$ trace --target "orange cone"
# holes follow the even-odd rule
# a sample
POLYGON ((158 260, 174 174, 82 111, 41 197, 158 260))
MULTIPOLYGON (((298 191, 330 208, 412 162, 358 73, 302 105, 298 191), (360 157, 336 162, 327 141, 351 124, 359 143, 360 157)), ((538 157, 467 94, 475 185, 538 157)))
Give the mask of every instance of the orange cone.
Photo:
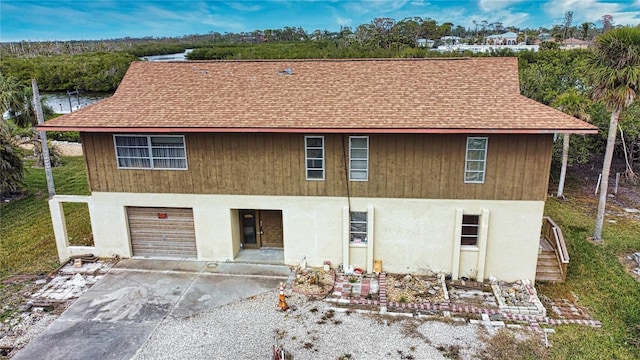
POLYGON ((284 285, 281 281, 280 285, 279 300, 278 307, 283 311, 285 311, 289 309, 289 306, 287 305, 285 296, 284 291, 284 285))

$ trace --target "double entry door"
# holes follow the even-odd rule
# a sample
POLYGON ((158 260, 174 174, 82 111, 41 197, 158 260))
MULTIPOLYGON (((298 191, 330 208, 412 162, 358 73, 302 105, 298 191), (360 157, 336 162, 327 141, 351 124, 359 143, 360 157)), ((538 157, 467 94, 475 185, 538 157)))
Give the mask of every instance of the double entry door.
POLYGON ((282 210, 239 210, 241 233, 241 237, 243 248, 251 249, 268 248, 283 248, 283 235, 282 210))

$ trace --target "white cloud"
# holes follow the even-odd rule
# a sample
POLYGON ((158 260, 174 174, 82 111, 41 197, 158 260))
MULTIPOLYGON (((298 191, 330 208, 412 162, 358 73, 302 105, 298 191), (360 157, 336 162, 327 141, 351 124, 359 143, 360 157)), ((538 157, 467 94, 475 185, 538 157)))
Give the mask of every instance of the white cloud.
POLYGON ((494 22, 501 22, 505 26, 523 27, 527 27, 531 26, 530 22, 531 18, 530 14, 517 12, 502 11, 498 11, 494 13, 492 18, 494 22))
POLYGON ((535 24, 531 24, 532 18, 530 14, 522 12, 513 12, 505 9, 494 11, 489 14, 485 13, 473 13, 461 8, 449 8, 447 9, 442 9, 439 13, 438 19, 448 19, 445 21, 450 21, 457 25, 460 25, 467 28, 475 29, 474 20, 478 22, 482 20, 486 20, 490 23, 502 22, 504 26, 513 26, 523 28, 532 26, 535 24))
POLYGON ((467 15, 461 25, 473 28, 476 26, 471 22, 474 20, 478 21, 483 20, 487 20, 491 23, 501 22, 505 26, 513 26, 522 28, 534 26, 536 25, 531 23, 536 18, 530 14, 518 10, 519 3, 526 1, 524 0, 478 0, 478 7, 482 13, 467 15))
POLYGON ((352 26, 352 22, 353 22, 351 18, 343 17, 339 15, 334 15, 335 21, 339 26, 348 27, 352 26))
POLYGON ((411 5, 418 7, 422 7, 431 5, 431 3, 427 2, 426 2, 423 0, 413 0, 412 2, 411 0, 411 5))
MULTIPOLYGON (((616 25, 636 25, 640 23, 640 11, 639 11, 627 4, 604 2, 597 0, 554 0, 547 2, 544 6, 545 12, 550 15, 555 23, 562 23, 565 12, 569 11, 573 11, 573 25, 588 21, 596 23, 604 15, 612 15, 616 25), (629 9, 625 9, 628 5, 629 9)), ((640 0, 636 0, 635 4, 640 6, 640 0)))
POLYGON ((263 8, 262 7, 259 3, 252 2, 242 3, 238 2, 234 2, 232 3, 228 3, 228 6, 236 10, 244 12, 252 12, 259 11, 263 8), (249 4, 254 4, 252 5, 247 5, 249 4))
POLYGON ((125 24, 138 24, 135 28, 142 28, 134 30, 133 28, 124 29, 128 31, 144 32, 150 35, 167 33, 168 29, 186 34, 197 32, 196 28, 200 25, 204 25, 210 28, 223 28, 233 30, 231 31, 242 29, 242 24, 232 17, 220 15, 213 9, 209 8, 203 3, 195 4, 191 7, 187 7, 177 10, 170 10, 151 5, 138 7, 129 14, 122 14, 115 13, 112 18, 119 18, 120 23, 125 24))
POLYGON ((487 12, 492 12, 503 9, 507 8, 525 0, 478 0, 478 6, 482 11, 487 12))
POLYGON ((367 14, 371 13, 375 14, 386 13, 390 13, 399 9, 406 5, 410 1, 406 0, 371 0, 367 1, 359 1, 347 2, 344 8, 351 12, 358 14, 367 14))

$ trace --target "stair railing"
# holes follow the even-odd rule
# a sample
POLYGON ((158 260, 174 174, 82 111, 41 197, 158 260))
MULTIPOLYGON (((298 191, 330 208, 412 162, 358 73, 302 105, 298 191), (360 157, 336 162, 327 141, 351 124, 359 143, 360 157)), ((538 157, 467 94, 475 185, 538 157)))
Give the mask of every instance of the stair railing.
POLYGON ((562 281, 565 281, 569 262, 569 256, 562 232, 559 226, 549 217, 543 217, 542 235, 549 243, 553 247, 561 272, 562 281))

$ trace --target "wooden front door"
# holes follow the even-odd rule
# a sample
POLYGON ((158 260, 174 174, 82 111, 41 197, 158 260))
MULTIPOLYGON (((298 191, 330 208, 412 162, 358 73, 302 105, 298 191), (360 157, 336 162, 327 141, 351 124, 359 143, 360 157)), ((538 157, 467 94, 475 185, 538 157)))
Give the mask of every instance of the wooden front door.
POLYGON ((282 210, 259 210, 259 217, 261 240, 261 247, 270 247, 283 248, 283 233, 282 210))

